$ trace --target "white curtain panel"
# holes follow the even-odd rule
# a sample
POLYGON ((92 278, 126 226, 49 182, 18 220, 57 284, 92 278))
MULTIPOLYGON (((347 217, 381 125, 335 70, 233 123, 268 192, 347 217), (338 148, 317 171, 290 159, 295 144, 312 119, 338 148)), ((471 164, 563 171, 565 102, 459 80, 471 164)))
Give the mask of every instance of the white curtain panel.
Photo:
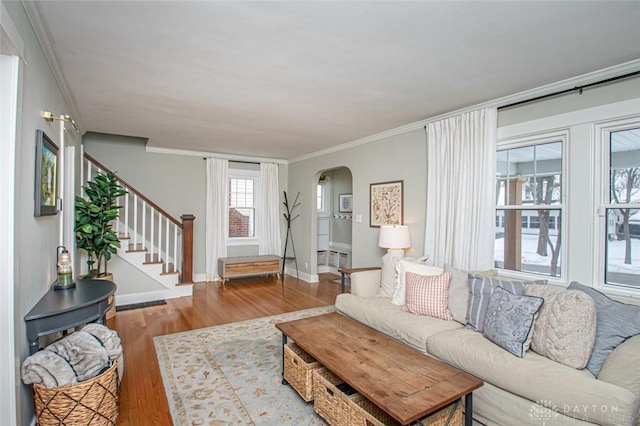
POLYGON ((496 108, 486 108, 427 124, 427 200, 425 234, 425 254, 430 256, 430 263, 436 266, 447 264, 466 270, 488 269, 493 267, 495 228, 495 184, 497 112, 496 108))
POLYGON ((260 255, 279 255, 281 248, 280 217, 280 209, 279 211, 280 200, 278 176, 278 168, 277 164, 269 163, 260 163, 260 187, 258 205, 258 221, 257 232, 260 255))
POLYGON ((227 212, 228 198, 228 160, 212 158, 207 158, 206 163, 206 171, 207 185, 205 215, 205 255, 206 259, 205 272, 207 281, 215 281, 220 279, 218 272, 218 258, 227 257, 228 216, 227 212))

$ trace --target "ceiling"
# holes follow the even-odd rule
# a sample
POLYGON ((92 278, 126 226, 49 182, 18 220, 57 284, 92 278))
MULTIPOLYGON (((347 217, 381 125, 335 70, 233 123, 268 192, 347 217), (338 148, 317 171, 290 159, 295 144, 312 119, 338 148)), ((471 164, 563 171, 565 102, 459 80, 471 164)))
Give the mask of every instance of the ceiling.
POLYGON ((82 130, 148 138, 148 146, 282 159, 296 158, 434 116, 640 58, 640 2, 587 1, 555 2, 492 2, 476 1, 372 2, 110 1, 52 1, 24 2, 40 36, 72 106, 74 117, 82 130))

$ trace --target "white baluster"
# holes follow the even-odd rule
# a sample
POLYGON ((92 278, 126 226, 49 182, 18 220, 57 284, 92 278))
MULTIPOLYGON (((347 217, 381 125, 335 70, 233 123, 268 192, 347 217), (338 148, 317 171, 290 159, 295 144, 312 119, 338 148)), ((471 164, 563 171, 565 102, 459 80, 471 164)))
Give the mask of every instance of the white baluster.
POLYGON ((127 237, 129 237, 129 199, 131 195, 130 192, 125 196, 125 206, 124 210, 125 212, 124 219, 125 217, 124 227, 126 234, 127 237))
POLYGON ((166 229, 165 248, 165 254, 166 258, 165 262, 166 266, 165 272, 169 272, 169 268, 168 270, 169 264, 169 222, 168 217, 166 221, 166 226, 165 231, 166 229))
POLYGON ((150 260, 153 261, 154 251, 155 247, 154 240, 154 227, 155 209, 151 208, 150 234, 151 232, 150 239, 150 260))
POLYGON ((147 201, 143 200, 142 209, 142 240, 143 248, 146 248, 146 202, 147 201))
POLYGON ((158 260, 162 262, 162 216, 160 213, 158 216, 158 260))
POLYGON ((173 249, 174 267, 174 271, 178 269, 177 249, 178 243, 178 227, 175 223, 174 226, 174 236, 173 249))
POLYGON ((137 250, 138 233, 137 231, 138 217, 137 210, 138 202, 138 198, 137 194, 134 194, 134 202, 133 221, 134 219, 133 228, 133 234, 134 240, 133 242, 134 250, 137 250))

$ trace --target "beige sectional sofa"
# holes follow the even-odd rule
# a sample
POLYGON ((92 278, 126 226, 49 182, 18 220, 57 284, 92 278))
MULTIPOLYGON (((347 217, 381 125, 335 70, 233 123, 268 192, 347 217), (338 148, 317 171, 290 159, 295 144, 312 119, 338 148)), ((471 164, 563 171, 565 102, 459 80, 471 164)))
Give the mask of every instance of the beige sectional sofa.
POLYGON ((639 426, 640 390, 640 336, 629 338, 609 355, 597 378, 586 369, 572 368, 554 361, 531 350, 527 351, 523 358, 518 358, 485 338, 482 334, 464 327, 462 323, 404 312, 387 297, 378 297, 380 270, 352 274, 351 293, 340 294, 336 300, 336 309, 342 313, 435 358, 472 374, 485 381, 485 385, 474 393, 474 418, 487 425, 517 426, 524 425, 539 426, 582 425, 589 424, 639 426))

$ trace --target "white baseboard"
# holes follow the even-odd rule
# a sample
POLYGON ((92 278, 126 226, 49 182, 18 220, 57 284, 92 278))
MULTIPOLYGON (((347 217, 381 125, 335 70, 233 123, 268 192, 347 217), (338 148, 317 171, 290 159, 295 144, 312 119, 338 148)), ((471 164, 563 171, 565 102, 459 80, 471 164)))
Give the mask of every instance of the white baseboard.
POLYGON ((301 280, 312 283, 316 283, 319 282, 319 276, 316 274, 310 274, 303 272, 299 272, 297 275, 295 268, 286 267, 285 270, 285 274, 295 278, 299 277, 301 280))
POLYGON ((182 285, 176 286, 172 289, 141 293, 123 294, 124 295, 116 294, 116 306, 120 306, 124 305, 149 302, 158 300, 169 299, 187 296, 192 296, 192 285, 182 285))

